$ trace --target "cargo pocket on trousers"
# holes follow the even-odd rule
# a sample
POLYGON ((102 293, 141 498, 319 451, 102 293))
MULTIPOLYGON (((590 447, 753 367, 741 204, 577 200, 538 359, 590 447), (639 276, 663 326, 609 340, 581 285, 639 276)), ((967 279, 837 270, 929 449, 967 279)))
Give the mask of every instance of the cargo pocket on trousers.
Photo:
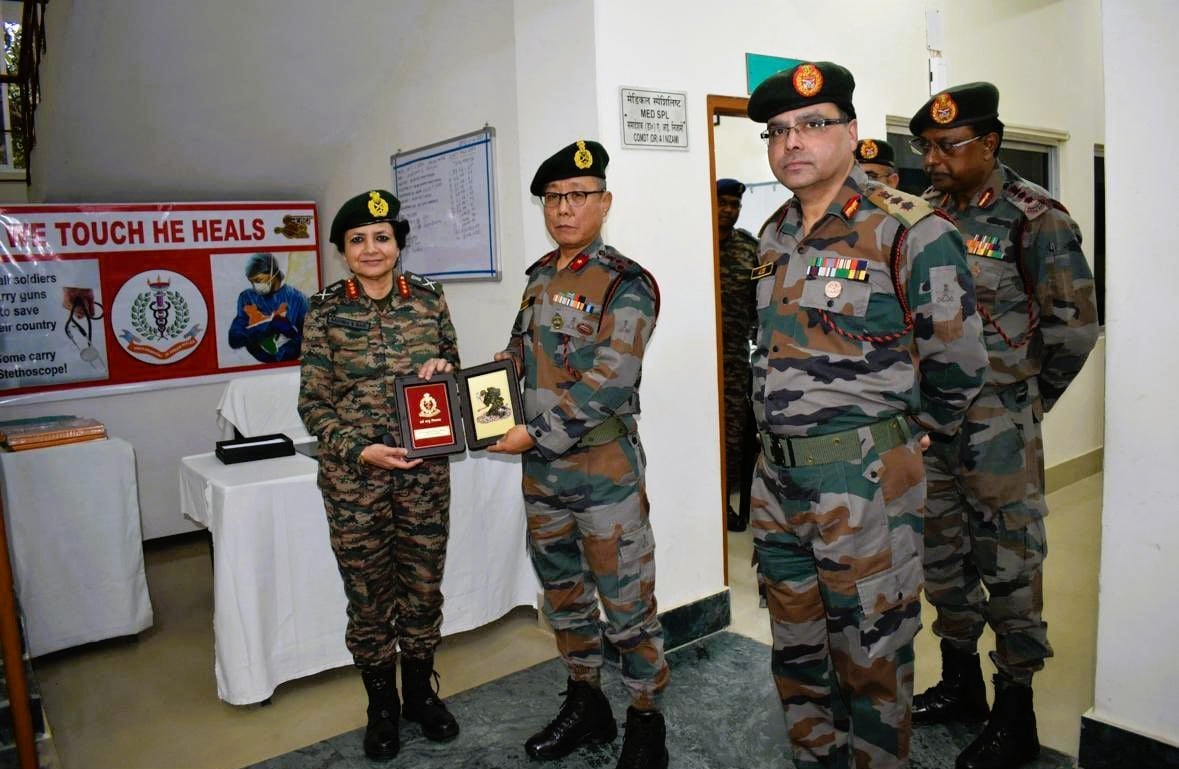
POLYGON ((913 639, 921 627, 919 594, 923 583, 923 567, 921 557, 911 557, 885 571, 862 579, 856 582, 863 616, 860 629, 861 645, 869 658, 874 659, 886 657, 913 639))
POLYGON ((654 583, 654 543, 653 529, 645 522, 631 532, 624 531, 618 541, 618 602, 622 604, 634 603, 642 599, 643 582, 654 583))

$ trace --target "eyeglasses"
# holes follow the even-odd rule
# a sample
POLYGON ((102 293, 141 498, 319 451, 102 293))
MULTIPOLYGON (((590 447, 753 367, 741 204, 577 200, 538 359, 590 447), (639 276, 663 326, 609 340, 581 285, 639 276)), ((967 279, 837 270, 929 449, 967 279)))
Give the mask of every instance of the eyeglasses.
POLYGON ((827 126, 847 124, 851 122, 851 118, 814 118, 792 125, 770 126, 759 136, 769 144, 779 144, 785 142, 791 131, 797 131, 800 138, 810 138, 820 135, 827 126))
POLYGON ((540 196, 545 208, 557 208, 560 204, 562 200, 566 200, 571 208, 580 208, 585 205, 589 195, 603 194, 607 190, 596 190, 590 191, 574 190, 565 193, 547 192, 540 196))
POLYGON ((863 169, 866 175, 873 180, 878 181, 886 180, 895 171, 891 171, 884 173, 882 173, 872 170, 863 169))
POLYGON ((954 142, 943 140, 932 142, 922 137, 914 137, 907 142, 914 155, 923 156, 929 153, 936 147, 943 156, 951 156, 957 154, 958 150, 964 146, 983 138, 985 134, 954 142))

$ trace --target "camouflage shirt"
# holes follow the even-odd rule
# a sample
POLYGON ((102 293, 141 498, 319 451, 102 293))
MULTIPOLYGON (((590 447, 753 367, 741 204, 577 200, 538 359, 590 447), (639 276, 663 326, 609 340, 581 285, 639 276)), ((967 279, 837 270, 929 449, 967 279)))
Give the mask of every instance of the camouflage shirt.
POLYGON ((365 294, 356 279, 341 280, 312 297, 310 311, 305 321, 298 410, 309 432, 318 437, 321 451, 347 463, 355 463, 366 446, 379 441, 381 434, 390 433, 401 443, 395 404, 394 377, 414 374, 429 358, 442 358, 459 367, 456 335, 440 284, 406 272, 405 292, 399 291, 397 275, 385 310, 365 294))
POLYGON ((1093 277, 1081 247, 1080 231, 1063 206, 1051 198, 1046 190, 1025 180, 998 162, 993 172, 964 210, 958 211, 949 195, 930 190, 925 193, 926 199, 954 218, 965 240, 967 257, 974 278, 979 311, 984 319, 984 333, 990 359, 987 386, 1000 387, 1036 377, 1046 410, 1052 406, 1082 367, 1097 338, 1098 330, 1093 277))
POLYGON ((801 208, 795 198, 787 202, 763 230, 760 245, 761 264, 755 271, 759 328, 753 357, 755 418, 761 430, 788 436, 820 435, 855 428, 899 414, 908 414, 925 430, 952 435, 982 383, 986 360, 971 277, 964 258, 961 235, 922 200, 869 180, 857 165, 823 216, 803 238, 801 208), (900 236, 895 276, 890 266, 891 251, 900 236), (908 318, 897 291, 898 285, 910 310, 908 318))
POLYGON ((585 433, 615 414, 623 417, 633 431, 635 424, 630 415, 639 413, 638 390, 644 351, 655 326, 658 308, 658 289, 653 277, 637 264, 597 239, 563 269, 557 270, 558 251, 551 252, 527 269, 529 279, 506 351, 511 353, 524 382, 524 410, 528 429, 542 458, 553 459, 571 449, 585 433))
POLYGON ((737 362, 745 362, 748 358, 748 342, 754 338, 757 321, 754 290, 749 280, 749 275, 758 262, 758 241, 754 236, 742 229, 734 228, 729 237, 719 241, 719 269, 722 311, 722 346, 724 358, 737 362))

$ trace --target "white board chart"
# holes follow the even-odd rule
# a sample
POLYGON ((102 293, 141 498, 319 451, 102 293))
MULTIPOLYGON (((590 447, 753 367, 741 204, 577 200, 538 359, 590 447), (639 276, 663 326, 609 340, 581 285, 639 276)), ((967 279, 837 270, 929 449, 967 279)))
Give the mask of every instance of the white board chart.
POLYGON ((405 270, 441 280, 499 280, 493 152, 494 128, 487 126, 480 130, 391 156, 393 191, 401 203, 400 216, 410 223, 410 231, 401 262, 405 270))

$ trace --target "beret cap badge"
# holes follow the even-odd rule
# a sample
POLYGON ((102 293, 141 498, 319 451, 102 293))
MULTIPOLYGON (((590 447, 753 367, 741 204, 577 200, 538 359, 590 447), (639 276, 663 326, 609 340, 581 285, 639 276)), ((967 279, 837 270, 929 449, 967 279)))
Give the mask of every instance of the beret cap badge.
POLYGON ((817 94, 821 91, 823 84, 823 76, 821 72, 815 65, 807 63, 798 67, 793 76, 793 84, 796 91, 799 95, 808 98, 817 94))
POLYGON ((369 194, 368 209, 373 216, 378 217, 382 217, 387 215, 389 208, 389 204, 380 195, 378 191, 371 191, 369 194))
POLYGON ((583 170, 589 168, 593 165, 593 158, 592 154, 587 148, 584 140, 578 140, 576 143, 577 149, 573 160, 576 167, 583 170))
POLYGON ((876 158, 879 153, 879 149, 875 141, 870 139, 862 141, 860 148, 860 154, 864 159, 869 160, 876 158))
POLYGON ((930 116, 933 121, 940 125, 945 125, 954 121, 958 114, 958 106, 952 96, 947 93, 941 93, 935 98, 930 106, 930 116))

